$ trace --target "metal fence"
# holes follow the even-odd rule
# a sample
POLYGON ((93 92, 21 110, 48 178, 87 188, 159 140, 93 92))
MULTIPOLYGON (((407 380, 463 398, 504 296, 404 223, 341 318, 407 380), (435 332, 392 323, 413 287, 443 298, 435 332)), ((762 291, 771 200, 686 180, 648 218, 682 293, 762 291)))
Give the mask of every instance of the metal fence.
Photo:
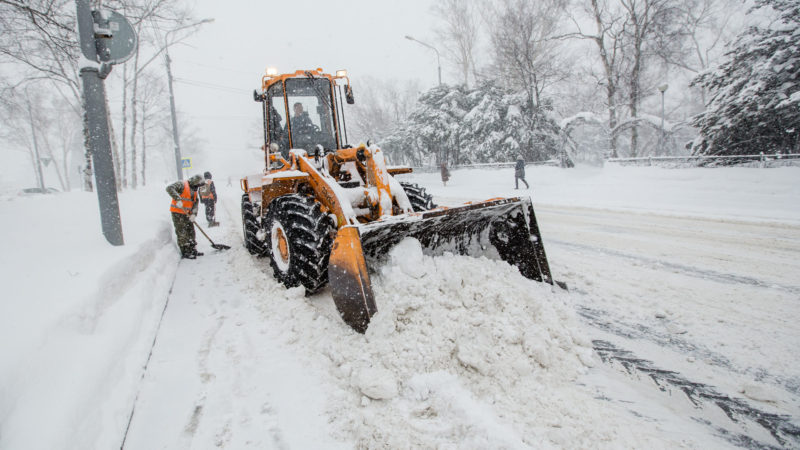
MULTIPOLYGON (((653 166, 671 168, 698 167, 726 167, 730 166, 745 167, 769 167, 800 166, 800 154, 776 154, 742 155, 698 156, 660 156, 633 158, 606 158, 603 163, 616 164, 624 166, 653 166)), ((515 162, 497 162, 491 163, 471 164, 448 166, 448 170, 473 169, 506 169, 515 167, 515 162)), ((558 167, 562 166, 558 159, 544 161, 526 162, 526 166, 551 166, 558 167)), ((414 172, 428 173, 441 171, 439 166, 412 166, 414 172)))
MULTIPOLYGON (((515 160, 511 162, 501 162, 489 163, 471 164, 448 166, 448 170, 473 169, 501 169, 514 168, 516 163, 515 160)), ((558 167, 560 164, 560 160, 554 160, 527 162, 525 164, 526 166, 553 166, 558 167)), ((438 166, 412 166, 413 172, 440 172, 440 167, 438 166)))
POLYGON ((730 155, 708 156, 668 156, 633 158, 611 158, 606 160, 607 163, 622 165, 672 167, 717 167, 728 166, 763 167, 800 166, 800 154, 762 154, 756 155, 730 155))

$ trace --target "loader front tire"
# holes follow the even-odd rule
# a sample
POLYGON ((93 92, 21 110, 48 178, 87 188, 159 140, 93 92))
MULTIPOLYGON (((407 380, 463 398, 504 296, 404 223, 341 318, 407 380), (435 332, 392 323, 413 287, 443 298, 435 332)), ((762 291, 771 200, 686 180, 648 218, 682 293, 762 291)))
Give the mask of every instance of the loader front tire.
POLYGON ((305 287, 307 296, 316 292, 328 281, 328 273, 327 269, 333 240, 332 232, 334 228, 329 215, 322 212, 319 204, 313 198, 298 194, 289 194, 277 198, 270 203, 265 219, 266 247, 275 278, 289 288, 301 285, 305 287))
POLYGON ((400 182, 410 202, 414 212, 421 212, 436 208, 438 206, 433 203, 431 195, 427 193, 425 188, 418 185, 418 184, 406 182, 400 182))
POLYGON ((243 194, 241 202, 242 226, 244 247, 252 254, 257 255, 264 255, 266 251, 266 247, 264 242, 258 239, 257 234, 259 230, 259 221, 256 215, 254 206, 250 200, 248 194, 243 194))

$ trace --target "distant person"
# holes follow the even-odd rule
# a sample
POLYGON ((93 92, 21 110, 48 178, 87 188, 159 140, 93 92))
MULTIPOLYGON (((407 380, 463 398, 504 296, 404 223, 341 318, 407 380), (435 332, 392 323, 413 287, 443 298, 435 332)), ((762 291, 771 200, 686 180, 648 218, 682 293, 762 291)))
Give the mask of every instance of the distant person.
POLYGON ((200 198, 205 207, 205 213, 209 228, 220 225, 215 219, 215 205, 217 201, 217 195, 214 183, 210 172, 206 171, 204 174, 205 184, 199 188, 200 198))
POLYGON ((525 182, 526 189, 529 189, 529 185, 525 179, 525 162, 522 156, 518 154, 515 167, 515 189, 518 189, 518 183, 520 179, 524 184, 525 182))
POLYGON ((229 176, 227 182, 227 186, 230 187, 232 186, 232 178, 233 177, 229 176))
POLYGON ((198 207, 198 190, 204 183, 204 177, 198 174, 193 176, 186 181, 178 181, 166 187, 166 191, 172 198, 170 209, 177 239, 182 258, 194 259, 204 254, 196 251, 196 247, 195 232, 193 224, 195 220, 198 207))
POLYGON ((446 182, 448 181, 450 177, 450 173, 447 166, 446 162, 442 162, 440 168, 441 178, 444 186, 446 186, 446 182))

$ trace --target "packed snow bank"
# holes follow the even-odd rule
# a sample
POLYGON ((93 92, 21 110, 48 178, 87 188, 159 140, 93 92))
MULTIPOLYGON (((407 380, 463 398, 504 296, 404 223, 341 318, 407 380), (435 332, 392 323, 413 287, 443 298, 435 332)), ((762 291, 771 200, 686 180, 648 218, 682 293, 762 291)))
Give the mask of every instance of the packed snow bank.
POLYGON ((536 204, 574 206, 698 217, 729 218, 740 220, 800 223, 800 209, 797 204, 800 197, 800 167, 760 168, 745 168, 741 167, 672 169, 656 167, 631 167, 608 165, 601 167, 580 166, 572 169, 540 166, 526 166, 526 180, 530 183, 531 189, 514 190, 514 171, 510 169, 487 170, 479 169, 451 170, 451 177, 447 186, 443 186, 438 173, 416 173, 404 176, 428 188, 438 202, 449 197, 479 199, 500 196, 530 195, 536 204))
POLYGON ((119 445, 153 336, 171 284, 177 258, 172 242, 172 230, 166 214, 154 214, 156 204, 163 213, 165 201, 155 190, 151 196, 141 192, 121 195, 126 246, 110 246, 101 234, 96 194, 78 193, 3 198, 0 219, 4 225, 0 238, 3 247, 0 283, 4 287, 5 299, 0 305, 0 338, 5 343, 0 361, 0 448, 59 448, 66 444, 75 448, 111 448, 119 445))

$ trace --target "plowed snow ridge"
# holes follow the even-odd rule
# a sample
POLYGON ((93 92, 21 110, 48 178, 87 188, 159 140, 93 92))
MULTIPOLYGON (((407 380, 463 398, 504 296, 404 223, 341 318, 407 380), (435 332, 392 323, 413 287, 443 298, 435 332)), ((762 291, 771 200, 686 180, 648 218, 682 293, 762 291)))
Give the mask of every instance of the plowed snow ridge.
MULTIPOLYGON (((418 241, 408 238, 392 250, 386 263, 371 276, 378 309, 364 338, 352 332, 331 312, 324 314, 330 295, 320 295, 309 301, 317 306, 263 301, 260 309, 273 320, 285 315, 286 341, 316 355, 321 352, 330 360, 333 383, 328 412, 344 441, 355 442, 357 447, 434 447, 458 444, 471 448, 497 448, 597 446, 598 441, 633 447, 649 441, 657 432, 645 429, 634 438, 620 429, 631 427, 630 419, 607 403, 595 400, 588 390, 576 389, 574 380, 596 362, 589 341, 582 336, 576 313, 563 302, 567 294, 521 276, 516 268, 503 262, 448 254, 434 258, 424 255, 418 241)), ((302 302, 299 288, 294 301, 302 302)))

